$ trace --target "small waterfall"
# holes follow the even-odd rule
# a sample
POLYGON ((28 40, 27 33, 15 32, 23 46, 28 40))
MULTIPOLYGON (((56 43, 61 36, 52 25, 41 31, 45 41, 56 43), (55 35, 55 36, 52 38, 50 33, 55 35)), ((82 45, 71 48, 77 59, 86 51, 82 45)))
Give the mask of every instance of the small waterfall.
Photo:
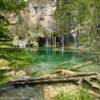
POLYGON ((49 36, 49 43, 50 47, 53 47, 53 38, 51 33, 49 36))
POLYGON ((64 53, 64 48, 62 46, 61 50, 61 54, 63 57, 64 53))
POLYGON ((63 57, 64 54, 64 36, 62 34, 61 44, 62 42, 61 53, 63 57))
POLYGON ((52 47, 56 47, 56 39, 52 34, 52 47))
POLYGON ((56 41, 56 37, 54 37, 54 42, 55 48, 57 46, 56 41))
POLYGON ((46 41, 46 47, 49 47, 49 38, 47 36, 46 41))
POLYGON ((64 50, 64 36, 62 36, 62 47, 64 50))
POLYGON ((77 45, 77 33, 73 32, 72 35, 72 36, 74 40, 74 44, 73 44, 76 49, 77 45))

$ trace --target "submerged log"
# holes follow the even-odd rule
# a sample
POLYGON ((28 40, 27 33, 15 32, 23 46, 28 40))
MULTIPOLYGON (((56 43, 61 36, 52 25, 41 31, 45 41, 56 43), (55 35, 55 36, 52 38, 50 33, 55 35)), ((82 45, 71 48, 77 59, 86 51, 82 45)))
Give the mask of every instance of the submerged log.
POLYGON ((93 63, 92 61, 87 61, 89 62, 86 62, 82 64, 75 66, 68 68, 71 70, 77 70, 83 67, 85 67, 93 63))
MULTIPOLYGON (((76 71, 80 69, 81 67, 85 67, 93 63, 92 61, 89 61, 85 62, 82 64, 77 65, 73 66, 68 67, 70 66, 68 66, 65 68, 63 69, 73 70, 71 71, 76 71)), ((65 64, 69 62, 67 61, 59 65, 58 64, 58 68, 60 66, 66 65, 65 64)))

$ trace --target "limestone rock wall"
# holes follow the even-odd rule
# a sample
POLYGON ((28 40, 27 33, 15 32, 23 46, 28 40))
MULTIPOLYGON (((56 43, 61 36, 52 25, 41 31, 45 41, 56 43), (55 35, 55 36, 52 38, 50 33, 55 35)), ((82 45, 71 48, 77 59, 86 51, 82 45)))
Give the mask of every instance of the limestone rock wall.
MULTIPOLYGON (((54 13, 56 9, 56 0, 30 0, 30 1, 24 9, 20 11, 20 16, 18 17, 17 15, 17 18, 19 18, 19 23, 18 21, 19 25, 18 23, 13 29, 10 30, 15 30, 12 32, 16 32, 18 34, 23 34, 28 32, 32 34, 34 36, 39 36, 37 35, 41 36, 39 35, 44 36, 46 34, 52 33, 53 31, 53 30, 52 26, 54 21, 53 16, 54 13)), ((13 16, 14 17, 12 14, 11 19, 12 17, 12 22, 16 23, 14 22, 18 20, 15 18, 14 20, 13 16)))

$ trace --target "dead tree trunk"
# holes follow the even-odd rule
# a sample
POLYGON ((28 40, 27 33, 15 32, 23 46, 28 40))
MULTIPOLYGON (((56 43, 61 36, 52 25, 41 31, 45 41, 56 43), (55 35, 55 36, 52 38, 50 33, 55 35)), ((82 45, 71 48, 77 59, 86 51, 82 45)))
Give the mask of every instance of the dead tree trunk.
POLYGON ((76 74, 69 77, 65 76, 59 76, 55 78, 56 77, 53 78, 51 74, 51 78, 49 77, 34 79, 29 79, 23 80, 25 79, 13 81, 9 81, 8 84, 16 86, 20 86, 31 85, 44 84, 58 83, 67 83, 65 82, 69 83, 67 82, 75 83, 84 78, 84 77, 95 76, 99 74, 96 73, 84 73, 80 74, 76 74))

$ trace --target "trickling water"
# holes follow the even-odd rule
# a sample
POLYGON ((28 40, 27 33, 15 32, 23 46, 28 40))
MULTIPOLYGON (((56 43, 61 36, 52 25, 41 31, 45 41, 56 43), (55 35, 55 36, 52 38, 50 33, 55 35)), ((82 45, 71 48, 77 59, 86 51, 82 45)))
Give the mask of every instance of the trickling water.
POLYGON ((49 36, 49 41, 50 43, 49 44, 51 48, 53 43, 52 35, 51 33, 49 36))
POLYGON ((62 46, 64 49, 64 36, 62 36, 62 46))
POLYGON ((46 41, 46 47, 49 47, 49 40, 47 36, 46 41))
POLYGON ((74 31, 72 34, 74 41, 74 46, 76 49, 77 45, 77 35, 74 31))
POLYGON ((61 55, 64 56, 64 47, 62 47, 61 50, 61 55))
POLYGON ((55 36, 54 40, 55 48, 56 46, 56 38, 55 36))
POLYGON ((61 53, 63 57, 64 51, 64 36, 62 34, 62 44, 61 53))

